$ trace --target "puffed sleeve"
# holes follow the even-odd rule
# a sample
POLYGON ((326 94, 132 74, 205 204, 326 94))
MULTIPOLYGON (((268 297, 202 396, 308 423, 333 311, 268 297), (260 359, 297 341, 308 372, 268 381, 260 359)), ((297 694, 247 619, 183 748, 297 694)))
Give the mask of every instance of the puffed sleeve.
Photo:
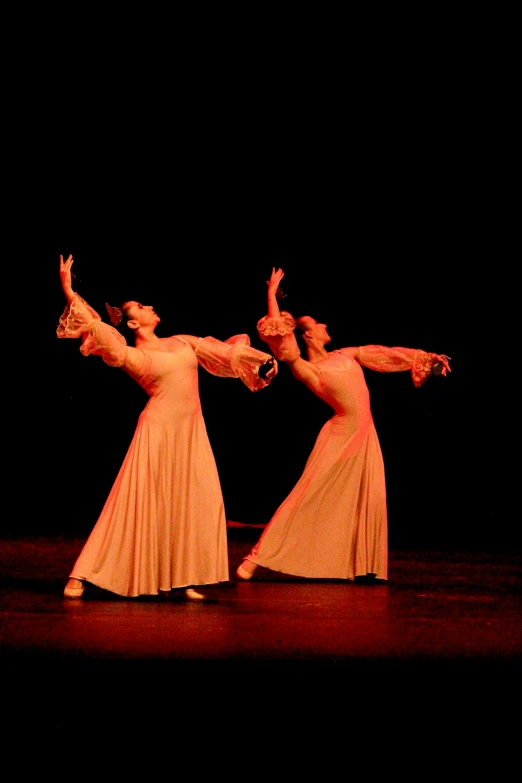
POLYGON ((300 357, 300 350, 295 337, 295 328, 296 324, 294 318, 286 311, 282 311, 279 317, 275 317, 265 316, 258 321, 257 325, 257 329, 260 339, 267 343, 271 351, 279 361, 291 362, 300 357))
POLYGON ((418 349, 412 349, 401 347, 389 347, 378 345, 367 345, 359 347, 356 357, 362 366, 381 372, 387 372, 410 371, 414 386, 419 387, 430 377, 434 365, 440 364, 442 368, 440 374, 445 375, 452 370, 449 365, 450 357, 428 352, 418 349))
POLYGON ((256 391, 268 385, 278 372, 277 361, 269 354, 250 347, 250 337, 246 334, 239 334, 222 341, 210 336, 199 339, 195 349, 195 353, 199 364, 210 373, 217 376, 239 378, 252 391, 256 391), (271 363, 271 369, 265 377, 261 377, 259 373, 260 368, 267 363, 271 363))
POLYGON ((121 367, 124 363, 127 350, 127 344, 124 337, 113 327, 103 322, 97 312, 76 293, 71 303, 67 305, 60 319, 56 334, 60 338, 82 338, 81 353, 86 356, 92 354, 101 356, 104 362, 110 366, 121 367))
POLYGON ((86 356, 92 354, 100 356, 107 365, 114 367, 123 367, 127 353, 127 344, 125 338, 113 327, 101 321, 94 321, 83 336, 83 342, 80 348, 81 353, 86 356))

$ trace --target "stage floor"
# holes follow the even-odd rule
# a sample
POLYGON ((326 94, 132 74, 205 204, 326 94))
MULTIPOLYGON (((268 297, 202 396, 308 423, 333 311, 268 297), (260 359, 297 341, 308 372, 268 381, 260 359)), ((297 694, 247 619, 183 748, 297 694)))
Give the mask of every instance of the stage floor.
POLYGON ((371 585, 347 582, 301 580, 259 568, 252 582, 236 582, 235 570, 259 533, 251 528, 229 527, 230 583, 205 588, 209 602, 197 603, 152 597, 126 600, 89 586, 81 600, 65 600, 62 594, 67 575, 84 542, 84 538, 69 536, 0 538, 0 651, 3 657, 42 659, 176 660, 299 661, 450 661, 507 662, 521 659, 521 554, 468 552, 390 551, 389 581, 371 585))
POLYGON ((229 530, 230 583, 204 588, 210 601, 202 603, 157 598, 123 599, 89 586, 81 600, 64 599, 63 589, 70 569, 86 538, 62 535, 0 538, 0 655, 4 676, 4 712, 24 720, 29 708, 43 713, 48 728, 71 730, 70 713, 93 714, 97 725, 113 725, 112 709, 136 711, 139 698, 146 712, 153 697, 178 710, 183 698, 183 713, 195 720, 215 701, 218 714, 229 709, 245 734, 266 726, 266 710, 282 708, 310 710, 319 694, 357 709, 380 710, 383 697, 432 714, 434 699, 447 710, 450 704, 455 720, 464 708, 473 711, 488 700, 489 709, 504 709, 513 700, 522 649, 521 620, 522 571, 520 554, 503 553, 390 550, 389 582, 371 585, 348 582, 301 580, 259 569, 251 582, 235 582, 235 569, 257 538, 259 530, 233 525, 229 530), (253 698, 254 714, 236 707, 253 698))

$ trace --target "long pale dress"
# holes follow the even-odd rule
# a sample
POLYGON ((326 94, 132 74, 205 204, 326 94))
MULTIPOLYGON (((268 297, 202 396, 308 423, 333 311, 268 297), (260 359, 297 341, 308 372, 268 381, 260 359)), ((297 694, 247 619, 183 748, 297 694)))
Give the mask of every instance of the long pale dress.
POLYGON ((98 520, 69 575, 122 596, 155 595, 162 591, 194 585, 215 584, 229 580, 225 508, 217 468, 202 413, 198 388, 198 365, 215 375, 240 378, 253 392, 269 384, 258 375, 259 367, 273 358, 269 355, 250 347, 248 335, 237 335, 224 343, 211 337, 201 338, 195 350, 182 338, 175 336, 161 340, 163 350, 143 350, 143 363, 138 374, 126 368, 127 343, 119 332, 101 320, 97 313, 77 294, 61 317, 57 332, 58 337, 82 337, 81 353, 100 355, 107 364, 123 368, 151 397, 139 417, 130 446, 98 520))
MULTIPOLYGON (((369 392, 361 365, 382 372, 411 370, 414 385, 419 386, 430 376, 432 366, 439 360, 444 366, 443 375, 448 368, 447 357, 413 349, 369 345, 332 351, 327 358, 315 364, 320 374, 320 390, 316 395, 334 409, 334 414, 321 429, 298 482, 277 510, 246 559, 275 571, 307 578, 350 579, 371 574, 382 580, 388 579, 388 526, 385 475, 382 453, 371 412, 369 392)), ((281 313, 281 320, 265 318, 258 321, 258 333, 279 360, 291 360, 300 354, 293 331, 295 323, 289 313, 281 313)))

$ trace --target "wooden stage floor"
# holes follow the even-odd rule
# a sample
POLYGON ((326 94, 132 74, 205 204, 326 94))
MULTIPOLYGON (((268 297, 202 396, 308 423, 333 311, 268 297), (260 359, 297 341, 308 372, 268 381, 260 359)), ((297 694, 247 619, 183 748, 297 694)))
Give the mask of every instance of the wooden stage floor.
POLYGON ((70 690, 100 682, 99 673, 108 674, 111 685, 128 682, 129 669, 162 682, 165 674, 179 682, 178 674, 197 672, 197 683, 209 682, 208 671, 213 684, 225 683, 230 698, 251 690, 254 681, 261 697, 267 685, 259 675, 276 670, 290 684, 292 678, 305 679, 315 675, 321 663, 321 686, 334 689, 383 673, 387 684, 407 680, 415 687, 424 673, 423 686, 439 687, 449 673, 471 688, 477 679, 483 692, 486 679, 510 690, 513 670, 520 662, 522 649, 521 618, 522 571, 520 553, 390 550, 389 582, 371 585, 341 582, 301 580, 259 569, 251 582, 235 582, 235 569, 260 532, 239 526, 229 528, 230 584, 205 588, 209 602, 199 603, 157 598, 123 599, 89 587, 81 600, 64 599, 62 594, 67 575, 84 542, 84 537, 62 535, 0 538, 0 658, 7 683, 11 675, 19 686, 47 688, 47 697, 58 705, 68 701, 70 690))

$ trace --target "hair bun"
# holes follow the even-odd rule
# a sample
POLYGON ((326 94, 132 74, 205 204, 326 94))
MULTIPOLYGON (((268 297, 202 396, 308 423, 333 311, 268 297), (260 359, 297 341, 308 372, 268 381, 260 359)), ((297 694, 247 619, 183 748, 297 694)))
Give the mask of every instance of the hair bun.
POLYGON ((123 319, 123 315, 122 311, 118 308, 110 306, 108 303, 105 303, 106 308, 111 322, 115 327, 119 325, 123 319))

